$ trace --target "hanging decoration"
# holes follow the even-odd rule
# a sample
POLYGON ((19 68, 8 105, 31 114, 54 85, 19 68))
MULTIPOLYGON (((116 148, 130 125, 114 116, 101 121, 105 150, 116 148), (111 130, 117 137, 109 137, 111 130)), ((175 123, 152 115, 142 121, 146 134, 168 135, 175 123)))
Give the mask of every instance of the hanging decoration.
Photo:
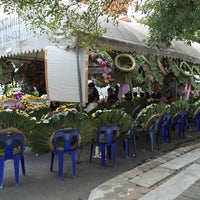
POLYGON ((163 75, 167 75, 168 73, 166 69, 160 59, 161 58, 157 58, 157 62, 159 70, 161 71, 163 75))
POLYGON ((196 80, 200 80, 200 67, 198 66, 192 65, 191 67, 187 62, 183 61, 181 62, 179 63, 181 64, 176 64, 178 63, 174 62, 174 65, 178 71, 182 73, 184 75, 189 77, 194 76, 194 77, 196 80))
POLYGON ((128 54, 119 54, 115 57, 114 61, 115 67, 121 71, 124 72, 130 72, 134 70, 135 69, 136 61, 135 63, 135 58, 132 56, 128 54))
POLYGON ((186 99, 189 99, 190 94, 191 90, 191 84, 189 83, 188 82, 185 86, 184 92, 185 94, 186 99))
POLYGON ((101 51, 97 49, 93 49, 90 51, 89 58, 89 75, 92 80, 99 86, 104 86, 104 84, 106 84, 111 83, 114 79, 111 74, 112 69, 111 69, 113 65, 113 61, 109 54, 105 51, 101 51))
POLYGON ((45 88, 45 81, 44 66, 44 62, 42 61, 37 60, 27 63, 25 63, 19 67, 19 68, 15 74, 15 80, 21 85, 22 89, 22 91, 26 93, 33 94, 36 92, 34 91, 38 91, 39 94, 37 95, 41 95, 46 93, 45 88))
POLYGON ((14 65, 10 62, 6 60, 2 59, 0 61, 0 84, 3 84, 4 85, 12 82, 13 81, 14 69, 15 71, 14 65))

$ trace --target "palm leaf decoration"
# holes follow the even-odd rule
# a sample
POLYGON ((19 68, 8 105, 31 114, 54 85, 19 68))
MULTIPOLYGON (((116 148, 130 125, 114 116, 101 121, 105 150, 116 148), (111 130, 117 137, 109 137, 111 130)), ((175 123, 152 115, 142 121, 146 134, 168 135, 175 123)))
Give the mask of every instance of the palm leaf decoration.
POLYGON ((30 145, 34 151, 41 152, 46 152, 50 151, 49 140, 49 139, 55 131, 59 129, 70 128, 75 128, 79 130, 80 132, 81 137, 80 148, 84 147, 84 146, 90 144, 96 132, 96 126, 94 120, 90 118, 90 117, 79 112, 67 111, 59 113, 56 113, 48 119, 46 117, 45 121, 41 121, 41 123, 35 125, 35 126, 31 132, 30 137, 30 145), (46 122, 47 123, 42 123, 42 122, 46 122))
POLYGON ((119 128, 120 134, 125 134, 126 136, 131 127, 133 121, 131 115, 127 114, 123 109, 112 109, 110 110, 99 110, 92 114, 92 115, 95 119, 97 127, 101 126, 99 125, 110 124, 118 124, 119 128))
POLYGON ((192 104, 193 105, 189 107, 188 112, 188 117, 193 118, 195 117, 195 115, 200 108, 200 100, 198 100, 192 104))
POLYGON ((149 55, 149 60, 151 64, 150 66, 149 64, 149 70, 152 74, 153 72, 153 76, 155 79, 156 80, 162 85, 163 85, 163 81, 164 77, 161 72, 162 71, 158 70, 158 65, 156 60, 157 58, 155 56, 151 55, 149 55))
POLYGON ((50 137, 55 130, 49 123, 38 123, 40 124, 35 124, 35 125, 31 131, 29 137, 30 144, 28 145, 31 147, 32 151, 41 153, 48 152, 49 152, 49 145, 48 141, 50 137))
POLYGON ((189 101, 183 100, 179 101, 178 101, 172 104, 171 103, 170 109, 170 113, 173 115, 179 112, 180 111, 188 111, 190 106, 188 102, 189 101))
POLYGON ((148 106, 146 105, 150 103, 148 102, 147 102, 145 98, 137 98, 135 99, 134 99, 130 101, 123 101, 119 102, 116 106, 117 109, 122 109, 127 113, 132 116, 133 112, 136 108, 136 107, 141 106, 142 108, 148 106))
POLYGON ((15 112, 16 111, 3 111, 1 112, 0 113, 0 127, 1 131, 3 129, 12 128, 10 127, 15 128, 19 130, 28 137, 30 132, 32 128, 35 124, 35 121, 33 121, 28 117, 23 115, 23 114, 15 112))
POLYGON ((35 120, 40 120, 42 116, 46 114, 52 110, 49 108, 39 108, 36 110, 32 111, 28 113, 29 117, 34 117, 37 119, 35 120))
POLYGON ((154 115, 155 115, 159 114, 160 116, 165 113, 169 113, 170 112, 168 107, 166 106, 169 106, 161 102, 159 103, 154 103, 149 105, 142 109, 138 115, 137 115, 135 123, 135 127, 136 135, 139 136, 143 134, 145 129, 145 127, 149 119, 154 115))

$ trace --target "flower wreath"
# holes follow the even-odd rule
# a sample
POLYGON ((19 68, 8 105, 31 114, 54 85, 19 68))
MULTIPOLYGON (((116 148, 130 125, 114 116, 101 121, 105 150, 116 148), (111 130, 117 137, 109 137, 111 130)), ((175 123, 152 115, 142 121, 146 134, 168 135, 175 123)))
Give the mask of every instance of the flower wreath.
POLYGON ((113 60, 110 56, 106 51, 101 51, 96 49, 92 49, 90 54, 89 57, 89 62, 93 63, 97 66, 102 68, 103 69, 103 73, 102 74, 100 78, 99 76, 99 81, 102 83, 107 83, 114 80, 111 76, 111 73, 113 65, 113 60))

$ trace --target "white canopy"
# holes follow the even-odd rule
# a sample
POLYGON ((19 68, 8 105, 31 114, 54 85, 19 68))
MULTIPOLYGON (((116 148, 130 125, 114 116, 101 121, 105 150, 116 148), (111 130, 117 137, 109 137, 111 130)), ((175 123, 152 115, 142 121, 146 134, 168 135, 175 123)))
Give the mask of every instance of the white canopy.
MULTIPOLYGON (((148 36, 148 27, 136 22, 131 22, 119 21, 118 27, 110 22, 108 24, 102 20, 103 27, 107 28, 107 32, 99 39, 100 44, 106 45, 110 48, 121 51, 126 51, 139 53, 144 54, 151 54, 156 55, 160 57, 165 57, 176 58, 190 62, 200 64, 200 43, 194 43, 190 46, 181 41, 173 41, 171 48, 153 48, 149 46, 145 41, 148 36)), ((15 14, 12 14, 0 19, 0 57, 5 57, 19 60, 20 59, 33 59, 35 58, 44 60, 44 54, 43 52, 46 46, 53 45, 56 44, 52 41, 53 35, 42 35, 38 29, 33 29, 32 30, 30 26, 26 26, 22 19, 15 14)), ((60 40, 59 47, 65 47, 71 44, 67 43, 62 37, 62 41, 60 40)))
POLYGON ((146 41, 148 36, 149 30, 148 32, 148 27, 140 23, 136 22, 131 22, 119 21, 119 22, 118 26, 115 26, 109 23, 109 24, 104 23, 104 27, 106 27, 107 31, 100 39, 100 44, 106 44, 116 50, 130 52, 134 52, 149 55, 147 54, 152 54, 157 56, 160 57, 167 57, 171 58, 184 60, 189 62, 196 63, 200 64, 200 44, 195 42, 191 46, 186 44, 182 41, 174 41, 172 42, 172 46, 169 48, 157 48, 148 46, 147 42, 146 41))

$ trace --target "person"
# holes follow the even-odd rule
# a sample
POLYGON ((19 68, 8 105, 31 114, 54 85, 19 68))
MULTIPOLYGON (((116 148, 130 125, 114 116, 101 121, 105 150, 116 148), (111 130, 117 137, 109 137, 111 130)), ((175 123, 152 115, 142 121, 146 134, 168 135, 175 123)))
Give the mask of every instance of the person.
POLYGON ((108 97, 106 102, 110 105, 113 105, 117 100, 118 102, 118 96, 111 87, 107 89, 108 97))
POLYGON ((84 110, 87 112, 89 112, 97 107, 98 107, 99 103, 99 93, 93 82, 92 82, 88 84, 88 103, 84 104, 84 110))
POLYGON ((52 111, 56 110, 56 108, 58 108, 60 104, 58 103, 60 102, 55 101, 51 101, 50 103, 50 107, 52 111))
POLYGON ((124 96, 125 96, 125 100, 129 101, 133 99, 131 91, 127 92, 124 96))
POLYGON ((167 98, 164 96, 163 96, 161 92, 157 92, 156 97, 156 102, 160 102, 167 103, 169 102, 167 98))
POLYGON ((138 93, 136 92, 133 93, 133 97, 134 99, 138 98, 138 93))
POLYGON ((119 84, 116 84, 114 88, 114 91, 117 95, 118 97, 120 86, 119 84))
POLYGON ((99 93, 95 86, 96 85, 92 82, 88 84, 88 103, 95 103, 93 102, 97 103, 99 100, 99 93))

